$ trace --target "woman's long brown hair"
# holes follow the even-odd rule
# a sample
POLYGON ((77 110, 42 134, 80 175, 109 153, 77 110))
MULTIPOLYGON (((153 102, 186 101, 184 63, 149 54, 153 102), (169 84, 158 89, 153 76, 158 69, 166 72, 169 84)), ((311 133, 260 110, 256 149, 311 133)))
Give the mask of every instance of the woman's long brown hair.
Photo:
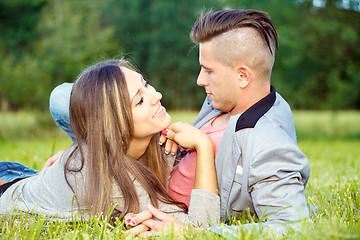
MULTIPOLYGON (((123 194, 124 204, 123 208, 116 207, 111 216, 122 218, 126 213, 131 212, 135 213, 139 212, 139 201, 134 184, 134 180, 139 182, 149 195, 152 204, 157 207, 159 202, 176 205, 186 213, 187 209, 184 204, 174 201, 168 194, 166 186, 168 174, 167 164, 163 151, 159 145, 158 134, 154 135, 144 155, 138 160, 133 159, 127 154, 134 127, 130 102, 126 81, 120 66, 134 70, 125 60, 108 60, 92 67, 82 73, 78 78, 73 87, 70 102, 70 119, 75 135, 74 151, 70 155, 65 166, 65 176, 68 182, 67 174, 81 174, 85 171, 84 188, 84 196, 80 197, 85 200, 85 211, 89 214, 97 215, 101 213, 107 214, 113 202, 113 185, 123 194), (81 164, 71 164, 77 154, 81 155, 81 164)), ((73 190, 79 205, 79 195, 82 195, 76 186, 70 186, 73 190)))

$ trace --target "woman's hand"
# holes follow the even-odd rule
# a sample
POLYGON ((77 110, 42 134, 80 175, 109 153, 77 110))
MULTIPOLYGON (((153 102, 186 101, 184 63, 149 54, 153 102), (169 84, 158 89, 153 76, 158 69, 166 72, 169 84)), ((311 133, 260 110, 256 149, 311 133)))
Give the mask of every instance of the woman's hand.
POLYGON ((161 139, 164 139, 163 136, 170 140, 174 141, 180 145, 185 148, 195 149, 198 150, 198 148, 205 147, 209 147, 211 148, 213 144, 211 140, 205 133, 198 129, 187 123, 179 122, 175 123, 170 124, 168 128, 162 131, 162 135, 161 139))
POLYGON ((133 227, 125 232, 129 234, 143 237, 154 236, 161 234, 161 232, 165 230, 173 227, 174 230, 180 230, 185 227, 184 223, 178 220, 171 215, 163 212, 156 208, 149 204, 146 210, 138 214, 128 213, 125 217, 125 225, 133 227))
POLYGON ((188 148, 195 149, 197 153, 196 167, 195 172, 195 176, 194 189, 199 189, 211 192, 218 194, 217 184, 217 180, 215 168, 214 151, 214 146, 209 136, 200 130, 186 123, 181 123, 180 122, 176 123, 170 124, 168 128, 161 133, 167 138, 173 140, 179 144, 183 147, 188 148))
MULTIPOLYGON (((170 154, 175 155, 177 152, 179 144, 178 144, 172 140, 166 138, 162 133, 159 139, 159 144, 162 145, 165 143, 164 147, 165 151, 166 154, 170 154)), ((164 132, 168 130, 163 130, 164 132)))

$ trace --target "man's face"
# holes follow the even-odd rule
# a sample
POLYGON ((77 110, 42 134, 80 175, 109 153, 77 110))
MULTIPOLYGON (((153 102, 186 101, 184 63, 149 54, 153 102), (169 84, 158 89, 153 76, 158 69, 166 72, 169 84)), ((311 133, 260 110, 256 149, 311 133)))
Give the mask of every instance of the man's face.
POLYGON ((211 40, 200 44, 199 55, 199 61, 201 68, 197 81, 197 85, 202 86, 205 88, 207 95, 212 101, 212 105, 214 108, 223 112, 231 112, 236 106, 236 102, 238 99, 239 89, 237 79, 236 69, 230 66, 225 65, 218 60, 213 56, 212 46, 213 47, 211 40))

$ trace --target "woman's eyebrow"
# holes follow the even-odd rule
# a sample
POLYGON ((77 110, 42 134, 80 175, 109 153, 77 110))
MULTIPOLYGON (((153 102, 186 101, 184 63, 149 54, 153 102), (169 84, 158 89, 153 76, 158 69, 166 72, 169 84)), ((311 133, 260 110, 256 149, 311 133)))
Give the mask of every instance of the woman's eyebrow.
POLYGON ((135 94, 131 100, 131 104, 132 103, 135 97, 139 94, 140 90, 139 88, 136 94, 135 94))

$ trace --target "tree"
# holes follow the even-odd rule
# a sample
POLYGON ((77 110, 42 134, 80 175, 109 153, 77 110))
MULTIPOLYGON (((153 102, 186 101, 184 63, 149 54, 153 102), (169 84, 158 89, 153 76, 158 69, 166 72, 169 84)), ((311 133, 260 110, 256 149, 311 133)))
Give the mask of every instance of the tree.
POLYGON ((37 45, 37 54, 42 60, 43 69, 51 75, 51 83, 52 87, 57 85, 65 81, 73 82, 82 69, 102 59, 109 57, 113 51, 117 51, 117 47, 114 42, 113 35, 114 29, 102 21, 101 14, 103 3, 99 1, 78 1, 54 0, 45 7, 42 13, 42 19, 38 26, 38 31, 41 39, 37 45))
POLYGON ((322 1, 318 6, 314 6, 312 0, 294 1, 288 0, 251 1, 247 0, 242 1, 240 6, 237 1, 228 0, 227 4, 234 8, 251 8, 268 12, 278 32, 279 40, 279 45, 272 77, 272 82, 280 93, 286 98, 293 107, 311 109, 335 109, 360 108, 360 91, 354 91, 360 87, 360 69, 355 66, 360 66, 360 41, 358 37, 360 33, 360 14, 359 2, 354 0, 348 1, 346 6, 345 1, 333 0, 322 1))
POLYGON ((44 0, 19 0, 15 1, 5 0, 0 2, 0 53, 2 57, 2 63, 0 69, 0 109, 5 110, 9 108, 17 108, 25 106, 29 106, 40 101, 39 96, 41 88, 35 89, 33 81, 42 79, 43 75, 41 72, 34 72, 34 68, 38 68, 33 55, 34 45, 37 40, 36 26, 40 16, 40 11, 47 2, 44 0))
MULTIPOLYGON (((198 52, 194 47, 190 40, 189 35, 190 29, 203 8, 206 7, 205 2, 188 0, 179 1, 171 0, 159 0, 149 1, 145 0, 133 1, 116 1, 114 0, 109 2, 108 8, 106 10, 106 18, 109 24, 113 25, 116 30, 116 39, 124 46, 128 56, 134 59, 144 72, 145 76, 149 77, 152 85, 163 94, 163 102, 165 106, 172 109, 177 108, 183 109, 190 108, 199 108, 205 96, 203 89, 196 85, 196 78, 199 70, 198 57, 198 52)), ((212 7, 218 7, 220 4, 213 0, 212 7)))
POLYGON ((8 106, 12 109, 27 107, 47 108, 50 92, 55 86, 63 82, 73 82, 78 74, 86 67, 104 58, 109 58, 111 53, 118 50, 113 38, 113 28, 102 21, 101 15, 102 1, 78 1, 58 0, 46 1, 34 0, 30 1, 18 0, 2 2, 2 6, 6 7, 1 13, 7 25, 1 25, 5 34, 0 42, 0 50, 4 55, 0 71, 1 84, 0 89, 0 99, 4 108, 8 106), (16 13, 15 17, 11 14, 16 13))
POLYGON ((277 29, 280 43, 272 76, 272 83, 294 108, 328 109, 360 108, 360 68, 360 38, 360 3, 356 0, 318 0, 316 6, 312 0, 270 0, 266 1, 244 0, 183 1, 167 0, 81 1, 59 0, 2 0, 0 4, 0 53, 2 57, 0 68, 0 107, 15 109, 26 107, 34 107, 47 108, 49 94, 54 86, 66 81, 71 83, 84 68, 96 62, 113 57, 118 58, 124 55, 138 65, 149 80, 163 95, 163 104, 169 108, 177 109, 199 108, 205 96, 203 89, 195 84, 199 69, 197 48, 191 42, 189 36, 190 29, 202 10, 229 8, 251 8, 268 12, 277 29))

